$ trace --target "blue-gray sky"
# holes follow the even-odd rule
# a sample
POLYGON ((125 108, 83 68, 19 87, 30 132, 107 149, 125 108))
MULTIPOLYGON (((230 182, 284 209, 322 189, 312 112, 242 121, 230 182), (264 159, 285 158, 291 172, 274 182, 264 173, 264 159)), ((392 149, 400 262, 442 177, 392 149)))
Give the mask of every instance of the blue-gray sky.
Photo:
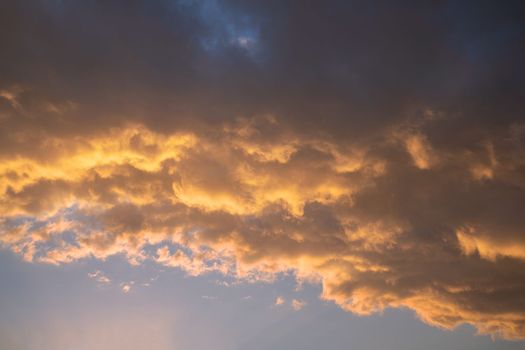
POLYGON ((362 318, 343 311, 332 303, 321 302, 318 298, 319 286, 307 285, 298 291, 292 278, 284 276, 272 284, 239 284, 231 286, 217 285, 221 278, 215 275, 189 278, 179 271, 169 270, 161 272, 154 266, 131 267, 122 259, 114 258, 104 263, 88 260, 61 268, 21 263, 13 254, 2 254, 0 275, 3 281, 0 319, 2 346, 7 349, 125 349, 136 350, 152 347, 159 349, 310 349, 390 349, 394 350, 427 349, 521 349, 524 343, 493 340, 488 336, 476 336, 473 327, 462 326, 454 331, 440 330, 423 324, 408 310, 387 310, 381 314, 362 318), (87 275, 95 271, 103 271, 112 280, 107 283, 97 283, 87 275), (303 309, 296 311, 288 304, 294 297, 307 303, 303 309), (122 293, 121 283, 135 281, 129 293, 122 293), (282 306, 275 306, 275 299, 280 296, 286 301, 282 306))
POLYGON ((522 349, 525 336, 525 97, 525 4, 520 1, 175 1, 0 1, 0 349, 271 349, 522 349))

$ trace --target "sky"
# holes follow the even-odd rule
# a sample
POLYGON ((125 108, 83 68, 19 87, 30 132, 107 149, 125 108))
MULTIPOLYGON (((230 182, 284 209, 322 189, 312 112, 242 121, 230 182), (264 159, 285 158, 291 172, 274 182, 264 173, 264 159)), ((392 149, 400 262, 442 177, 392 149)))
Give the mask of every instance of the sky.
POLYGON ((521 1, 236 1, 191 0, 123 1, 1 0, 0 15, 0 349, 40 350, 319 349, 335 350, 414 349, 522 349, 525 345, 525 214, 525 3, 521 1))

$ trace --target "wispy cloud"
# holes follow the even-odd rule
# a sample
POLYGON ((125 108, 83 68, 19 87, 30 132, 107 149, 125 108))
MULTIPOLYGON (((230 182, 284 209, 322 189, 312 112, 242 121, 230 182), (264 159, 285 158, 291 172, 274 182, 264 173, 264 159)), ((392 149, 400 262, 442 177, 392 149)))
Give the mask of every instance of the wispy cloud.
POLYGON ((306 302, 301 300, 295 299, 293 299, 291 303, 292 308, 296 311, 298 311, 305 307, 306 306, 306 302))
POLYGON ((89 273, 88 272, 88 277, 89 277, 96 280, 98 283, 105 284, 109 284, 111 281, 104 273, 99 270, 96 270, 96 271, 89 273))

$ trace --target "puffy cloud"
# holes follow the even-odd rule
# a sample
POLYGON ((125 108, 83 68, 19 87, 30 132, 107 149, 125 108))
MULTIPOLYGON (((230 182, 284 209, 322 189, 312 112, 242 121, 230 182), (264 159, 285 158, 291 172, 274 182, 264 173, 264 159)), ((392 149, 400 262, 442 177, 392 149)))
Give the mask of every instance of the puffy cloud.
POLYGON ((512 257, 521 259, 525 259, 525 246, 522 242, 510 240, 504 241, 498 241, 493 235, 477 231, 471 227, 460 229, 456 232, 459 243, 464 253, 468 255, 477 254, 484 258, 495 261, 500 257, 512 257))
POLYGON ((284 297, 280 296, 278 296, 275 300, 275 301, 274 305, 277 306, 283 305, 285 302, 285 301, 284 297))
POLYGON ((121 289, 124 294, 126 294, 130 292, 133 284, 132 282, 130 283, 122 283, 121 285, 121 289))
MULTIPOLYGON (((450 5, 410 5, 410 11, 389 2, 366 5, 340 4, 299 9, 292 4, 228 2, 214 10, 191 2, 160 2, 146 7, 137 2, 123 9, 110 2, 52 4, 46 1, 29 4, 5 1, 0 6, 0 40, 6 54, 0 72, 4 78, 0 86, 0 243, 29 262, 63 264, 87 258, 103 259, 120 254, 134 265, 149 261, 197 275, 213 271, 245 281, 273 281, 279 273, 293 272, 298 280, 322 284, 321 297, 357 314, 368 314, 388 308, 410 308, 425 322, 448 330, 464 322, 474 325, 480 333, 515 339, 525 339, 525 216, 525 133, 521 87, 525 75, 521 64, 523 28, 512 3, 495 15, 490 5, 483 5, 466 25, 461 14, 467 10, 450 5), (487 23, 494 36, 477 31, 478 23, 487 23), (96 20, 100 25, 86 32, 86 21, 96 20), (507 43, 493 51, 494 41, 507 43)), ((131 282, 120 285, 124 293, 131 291, 131 282)), ((303 302, 294 300, 292 306, 299 309, 303 302)))
MULTIPOLYGON (((303 139, 299 134, 274 141, 279 149, 293 149, 285 158, 275 157, 271 145, 263 145, 241 130, 252 121, 244 120, 211 136, 195 134, 163 136, 141 126, 134 126, 87 139, 75 139, 81 144, 114 144, 120 146, 104 149, 108 156, 76 163, 85 150, 76 146, 77 152, 67 152, 52 161, 28 157, 17 161, 27 167, 46 167, 49 171, 25 176, 4 176, 5 190, 3 200, 2 243, 28 260, 59 264, 90 257, 102 259, 117 254, 125 256, 134 265, 150 259, 164 266, 180 268, 192 276, 214 271, 241 279, 272 281, 278 273, 293 271, 298 279, 323 283, 322 298, 333 301, 345 309, 360 314, 368 314, 389 307, 410 307, 426 322, 447 329, 464 322, 472 323, 483 333, 498 334, 507 338, 522 338, 525 311, 521 309, 523 257, 522 218, 513 208, 525 200, 522 188, 511 189, 504 178, 480 180, 471 175, 469 162, 464 150, 447 154, 435 168, 414 167, 413 157, 403 143, 392 142, 388 133, 381 147, 335 143, 325 139, 303 139), (148 148, 135 148, 138 137, 149 138, 148 148), (497 200, 499 210, 485 199, 497 200)), ((262 124, 280 125, 277 120, 263 118, 262 124)), ((304 305, 296 300, 291 306, 299 310, 304 305)), ((126 283, 121 289, 127 293, 132 287, 126 283)))

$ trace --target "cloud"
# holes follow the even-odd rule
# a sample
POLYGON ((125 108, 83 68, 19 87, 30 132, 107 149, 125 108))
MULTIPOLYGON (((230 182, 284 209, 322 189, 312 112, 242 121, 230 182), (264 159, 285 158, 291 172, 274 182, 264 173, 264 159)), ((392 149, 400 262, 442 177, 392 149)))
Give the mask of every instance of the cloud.
POLYGON ((128 294, 131 290, 133 285, 134 285, 134 281, 129 281, 131 282, 124 282, 120 284, 121 288, 121 290, 124 294, 128 294))
POLYGON ((277 306, 283 305, 285 302, 285 300, 282 296, 278 296, 275 301, 274 305, 277 306))
MULTIPOLYGON (((124 255, 133 265, 151 261, 196 275, 214 271, 243 280, 261 280, 271 282, 278 273, 293 271, 299 280, 323 284, 322 296, 357 314, 368 314, 389 307, 410 307, 426 322, 447 329, 464 322, 472 323, 483 333, 497 333, 506 338, 521 338, 520 280, 519 275, 523 264, 522 216, 512 209, 524 202, 522 189, 506 182, 517 175, 509 161, 495 152, 501 170, 495 172, 496 178, 481 181, 471 173, 472 150, 444 151, 438 167, 416 168, 403 143, 391 142, 390 134, 385 134, 383 147, 337 143, 323 138, 304 138, 290 130, 271 144, 264 145, 243 131, 248 124, 254 133, 264 136, 266 123, 280 126, 278 119, 258 120, 241 120, 212 137, 195 133, 191 136, 158 134, 141 126, 133 126, 99 136, 75 140, 80 144, 103 144, 107 155, 89 163, 67 160, 83 158, 81 147, 44 163, 34 158, 17 159, 21 167, 46 167, 48 171, 26 176, 6 176, 1 239, 4 245, 31 261, 59 264, 87 258, 103 259, 116 254, 124 255), (149 148, 133 148, 138 136, 149 139, 149 148), (274 157, 273 146, 292 150, 285 156, 274 157), (497 209, 485 197, 498 202, 497 209)), ((130 291, 131 284, 121 285, 125 293, 130 291)))
MULTIPOLYGON (((293 272, 299 281, 321 284, 322 298, 362 316, 390 308, 411 308, 422 321, 448 330, 467 322, 483 333, 516 340, 525 338, 525 220, 521 208, 525 207, 525 126, 521 84, 525 75, 521 62, 523 29, 515 3, 494 10, 491 5, 481 5, 477 13, 449 4, 399 6, 386 2, 362 6, 343 2, 330 7, 297 8, 292 4, 225 2, 219 9, 188 2, 160 2, 146 7, 137 2, 124 9, 107 2, 53 4, 43 1, 30 5, 6 1, 0 12, 0 42, 6 54, 0 72, 3 78, 0 88, 0 244, 30 262, 60 264, 120 255, 134 265, 153 261, 161 267, 179 268, 194 276, 215 271, 235 281, 273 281, 280 273, 293 272), (488 26, 491 35, 479 31, 480 23, 488 26)), ((124 283, 121 291, 130 292, 132 283, 124 283)))
POLYGON ((88 277, 94 279, 99 283, 102 284, 109 284, 111 281, 104 273, 99 270, 97 270, 91 273, 88 273, 88 277))
POLYGON ((408 152, 411 156, 416 166, 421 169, 427 169, 431 167, 435 162, 435 157, 426 139, 420 135, 408 135, 405 141, 405 144, 408 152))
POLYGON ((292 308, 296 311, 298 311, 302 309, 306 304, 306 302, 297 299, 293 299, 291 303, 292 308))

